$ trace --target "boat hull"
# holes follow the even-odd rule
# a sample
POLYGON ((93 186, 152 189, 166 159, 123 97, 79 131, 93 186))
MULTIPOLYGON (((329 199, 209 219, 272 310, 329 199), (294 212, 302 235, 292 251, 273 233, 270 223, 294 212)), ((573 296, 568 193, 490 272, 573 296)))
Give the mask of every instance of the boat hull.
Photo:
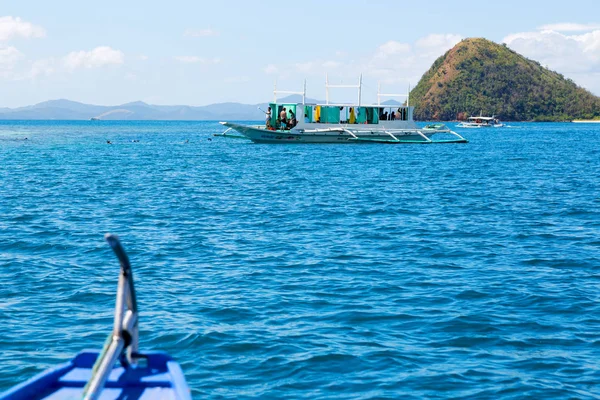
POLYGON ((504 127, 504 123, 489 123, 485 122, 481 123, 473 122, 462 122, 457 125, 457 127, 462 128, 474 129, 483 128, 497 128, 504 127))
MULTIPOLYGON (((236 131, 253 142, 260 143, 364 143, 372 142, 391 143, 405 142, 410 143, 429 143, 432 136, 440 131, 421 129, 423 130, 410 129, 394 131, 393 136, 380 130, 365 128, 348 130, 344 131, 339 128, 333 128, 329 130, 318 130, 313 132, 304 130, 300 130, 278 131, 268 130, 262 127, 236 124, 234 123, 224 122, 222 124, 236 131)), ((229 136, 225 134, 220 136, 229 136)))

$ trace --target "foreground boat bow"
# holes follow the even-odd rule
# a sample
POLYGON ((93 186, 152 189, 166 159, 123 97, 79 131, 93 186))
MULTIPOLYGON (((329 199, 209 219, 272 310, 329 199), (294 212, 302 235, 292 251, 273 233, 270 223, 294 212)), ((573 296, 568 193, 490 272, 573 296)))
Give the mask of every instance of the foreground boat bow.
POLYGON ((169 355, 159 352, 138 353, 138 313, 132 271, 128 258, 117 237, 113 235, 106 235, 106 239, 119 260, 121 268, 118 286, 113 330, 109 336, 103 349, 100 353, 93 351, 83 351, 70 361, 40 374, 0 395, 0 400, 77 399, 93 400, 124 399, 156 399, 187 400, 192 398, 180 366, 169 355))

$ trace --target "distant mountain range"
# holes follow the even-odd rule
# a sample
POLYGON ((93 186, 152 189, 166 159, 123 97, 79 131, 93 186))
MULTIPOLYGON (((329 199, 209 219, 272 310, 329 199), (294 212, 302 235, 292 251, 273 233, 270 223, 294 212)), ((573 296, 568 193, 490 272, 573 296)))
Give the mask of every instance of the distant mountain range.
MULTIPOLYGON (((205 106, 196 106, 177 105, 173 106, 151 105, 140 101, 128 103, 116 106, 102 106, 86 104, 63 99, 47 101, 30 106, 15 108, 0 108, 0 120, 88 120, 92 119, 105 120, 236 120, 264 120, 264 113, 259 108, 266 110, 268 103, 252 104, 243 104, 234 102, 213 104, 205 106)), ((290 95, 279 100, 283 103, 300 103, 303 99, 298 95, 290 95)), ((324 101, 306 98, 306 103, 324 103, 324 101)), ((383 104, 395 105, 399 103, 392 100, 383 104)))

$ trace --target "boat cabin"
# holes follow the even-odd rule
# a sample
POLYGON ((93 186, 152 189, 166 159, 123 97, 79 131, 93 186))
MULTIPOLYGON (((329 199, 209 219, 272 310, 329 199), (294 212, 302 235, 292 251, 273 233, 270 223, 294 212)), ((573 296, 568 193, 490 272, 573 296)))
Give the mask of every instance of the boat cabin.
POLYGON ((474 117, 470 117, 467 119, 469 123, 487 125, 499 124, 499 120, 495 117, 490 117, 476 116, 474 117))
POLYGON ((380 106, 373 105, 365 106, 316 104, 270 103, 271 112, 270 129, 290 129, 299 124, 378 124, 382 121, 412 121, 413 107, 384 105, 380 106), (295 124, 291 123, 295 118, 295 124))
POLYGON ((267 130, 285 130, 294 128, 298 125, 304 127, 311 124, 351 125, 358 124, 377 125, 384 121, 390 125, 402 125, 402 121, 413 122, 413 107, 409 107, 409 94, 384 94, 378 89, 378 103, 374 105, 363 105, 361 102, 362 80, 362 74, 357 85, 330 85, 326 75, 326 104, 309 104, 304 102, 306 94, 306 80, 304 84, 304 90, 300 92, 284 91, 278 90, 275 83, 274 100, 270 105, 271 111, 271 116, 266 125, 267 130), (358 88, 358 101, 354 104, 334 104, 329 102, 329 88, 358 88), (302 103, 279 103, 276 96, 280 93, 302 95, 302 103), (381 104, 380 97, 405 97, 407 101, 403 104, 381 104), (391 124, 392 120, 396 122, 391 124))

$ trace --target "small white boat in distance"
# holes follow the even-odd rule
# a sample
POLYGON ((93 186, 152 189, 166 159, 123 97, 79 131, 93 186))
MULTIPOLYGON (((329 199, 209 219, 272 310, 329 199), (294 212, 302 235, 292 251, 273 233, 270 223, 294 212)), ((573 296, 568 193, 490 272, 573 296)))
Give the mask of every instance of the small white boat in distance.
POLYGON ((275 88, 273 102, 269 104, 271 113, 267 117, 264 125, 246 125, 230 122, 220 122, 229 129, 214 136, 245 138, 258 143, 418 143, 422 144, 441 143, 467 143, 468 141, 442 124, 429 125, 420 129, 413 120, 413 107, 409 107, 409 95, 386 94, 378 93, 378 105, 365 105, 361 104, 362 75, 357 85, 330 85, 326 77, 326 104, 310 104, 305 102, 306 94, 306 81, 302 92, 279 91, 275 88), (358 101, 354 104, 335 104, 329 102, 329 88, 358 88, 358 101), (276 96, 280 93, 302 95, 302 103, 279 103, 276 96), (407 97, 404 105, 381 104, 380 97, 407 97), (448 134, 449 139, 433 141, 432 136, 441 133, 448 134), (242 135, 227 134, 233 130, 242 135))
POLYGON ((494 127, 496 128, 505 126, 495 116, 489 117, 478 116, 476 117, 470 117, 466 120, 457 125, 457 127, 464 128, 485 128, 494 127))

